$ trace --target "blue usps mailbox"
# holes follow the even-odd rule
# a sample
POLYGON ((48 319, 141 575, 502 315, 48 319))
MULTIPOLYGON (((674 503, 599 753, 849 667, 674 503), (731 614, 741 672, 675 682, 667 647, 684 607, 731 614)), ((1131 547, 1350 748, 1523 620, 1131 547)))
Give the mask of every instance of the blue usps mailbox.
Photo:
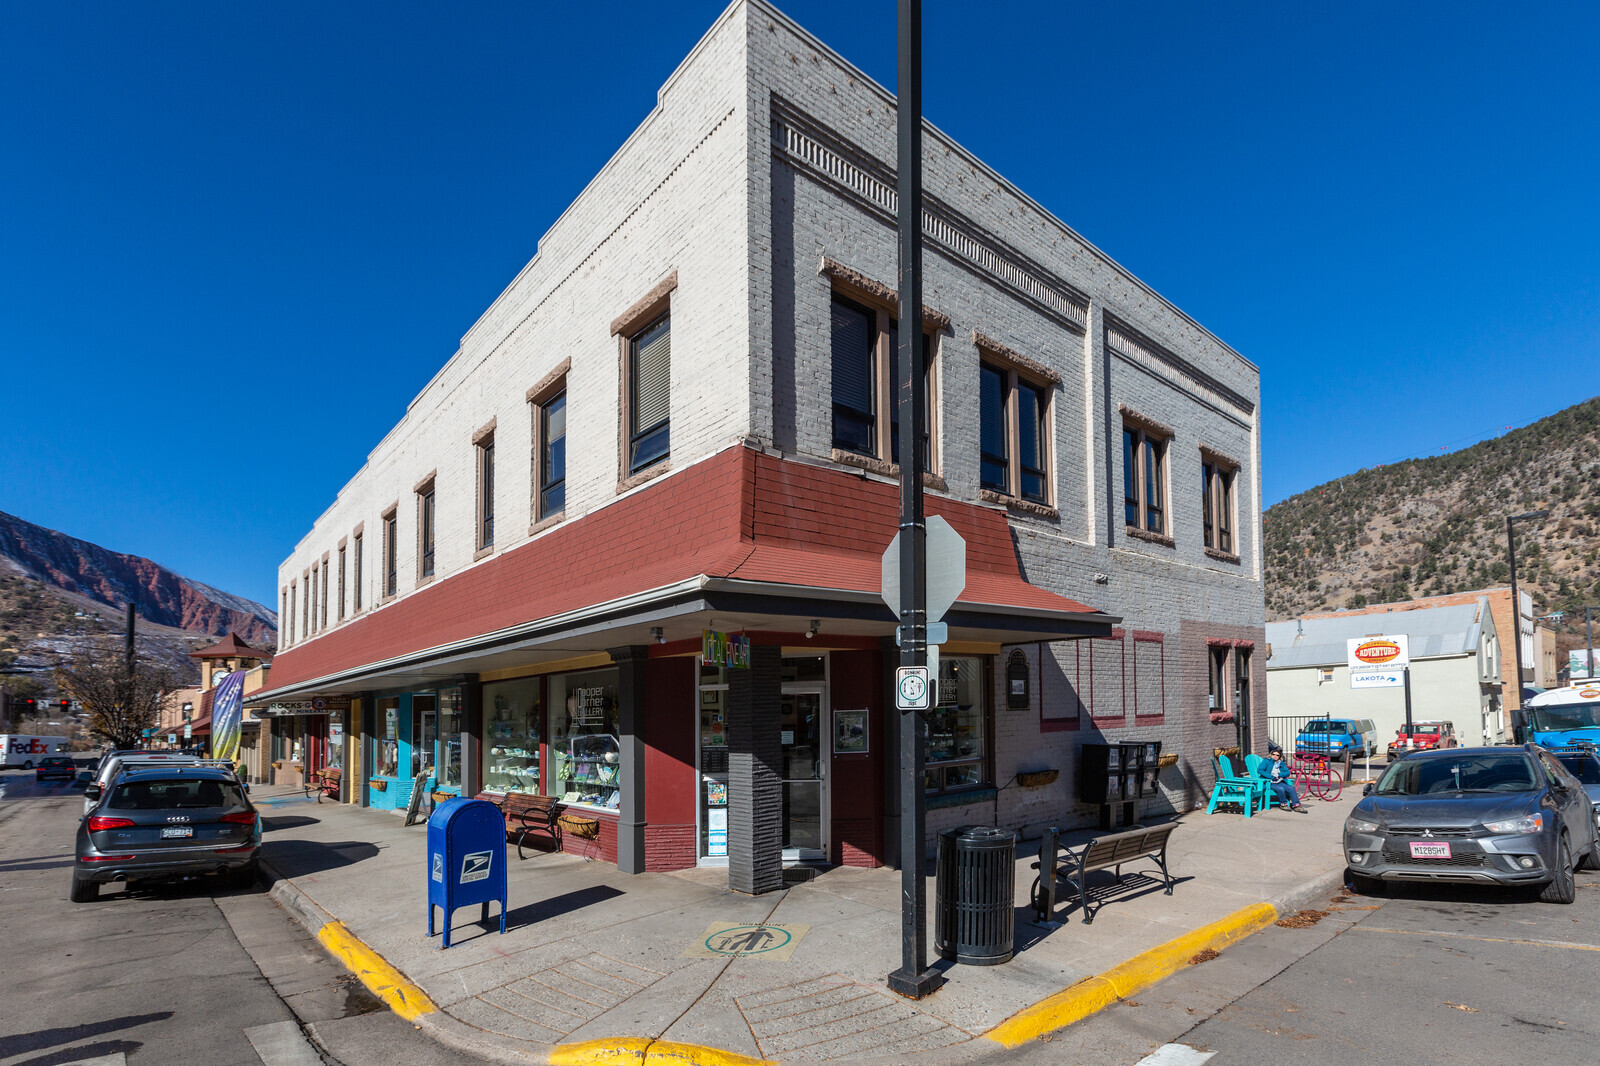
POLYGON ((499 809, 489 802, 458 797, 438 805, 428 820, 428 936, 434 936, 434 907, 444 909, 442 949, 450 946, 451 917, 457 908, 475 903, 482 904, 481 921, 488 921, 490 900, 500 902, 500 932, 504 935, 506 924, 507 892, 505 823, 499 809))

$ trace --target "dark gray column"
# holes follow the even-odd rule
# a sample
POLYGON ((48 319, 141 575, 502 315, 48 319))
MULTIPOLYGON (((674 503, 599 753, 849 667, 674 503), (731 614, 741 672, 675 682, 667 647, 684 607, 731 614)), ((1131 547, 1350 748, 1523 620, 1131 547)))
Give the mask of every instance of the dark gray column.
POLYGON ((880 638, 880 652, 883 681, 880 705, 884 728, 883 744, 876 757, 884 761, 884 776, 883 861, 887 867, 898 869, 900 865, 900 825, 901 811, 900 778, 901 774, 899 733, 903 716, 895 709, 894 678, 900 650, 892 637, 880 638))
POLYGON ((483 726, 482 697, 482 684, 475 680, 465 680, 461 686, 463 703, 462 742, 461 795, 468 797, 474 796, 483 789, 482 754, 483 726))
POLYGON ((728 670, 729 690, 728 712, 729 786, 728 847, 729 889, 748 894, 758 894, 782 888, 782 831, 780 675, 781 649, 776 646, 756 646, 751 649, 751 668, 728 670))
POLYGON ((359 780, 359 804, 364 807, 370 807, 370 771, 376 725, 375 703, 376 699, 375 693, 368 691, 360 694, 360 738, 356 754, 358 766, 351 768, 359 780))
POLYGON ((618 783, 621 791, 617 843, 617 867, 620 872, 639 873, 645 872, 645 749, 643 734, 646 695, 645 682, 648 665, 648 646, 628 646, 607 650, 619 669, 617 725, 621 750, 618 783))

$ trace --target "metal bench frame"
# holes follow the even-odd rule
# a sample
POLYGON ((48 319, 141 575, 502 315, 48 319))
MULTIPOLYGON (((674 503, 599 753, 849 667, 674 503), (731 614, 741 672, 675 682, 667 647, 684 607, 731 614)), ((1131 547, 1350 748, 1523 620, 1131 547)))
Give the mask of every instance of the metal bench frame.
POLYGON ((1040 922, 1049 921, 1056 905, 1056 881, 1063 877, 1076 889, 1083 909, 1085 924, 1091 924, 1095 914, 1105 903, 1092 907, 1086 885, 1087 873, 1111 868, 1120 881, 1122 865, 1147 858, 1159 865, 1165 884, 1165 895, 1172 895, 1175 882, 1169 870, 1166 855, 1168 839, 1177 826, 1175 822, 1147 828, 1140 828, 1094 838, 1080 848, 1060 854, 1059 830, 1052 827, 1046 831, 1041 842, 1040 859, 1032 865, 1041 872, 1035 879, 1030 899, 1040 922))
POLYGON ((538 832, 547 833, 557 851, 561 848, 561 829, 557 821, 561 812, 558 803, 553 797, 532 795, 521 793, 507 793, 499 805, 508 825, 508 833, 514 834, 519 859, 526 859, 522 849, 528 834, 538 832))

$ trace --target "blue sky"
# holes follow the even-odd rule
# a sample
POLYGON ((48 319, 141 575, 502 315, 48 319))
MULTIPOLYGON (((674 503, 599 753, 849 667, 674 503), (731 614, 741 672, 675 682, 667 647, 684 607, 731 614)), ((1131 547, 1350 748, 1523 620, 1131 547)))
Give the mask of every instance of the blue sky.
MULTIPOLYGON (((7 2, 0 50, 0 374, 8 422, 0 455, 0 508, 273 605, 276 566, 533 251, 540 236, 653 105, 656 90, 722 9, 719 0, 604 4, 84 4, 7 2)), ((1363 466, 1465 445, 1600 392, 1600 63, 1600 6, 1456 4, 976 4, 925 0, 925 112, 933 122, 1263 368, 1264 478, 1269 502, 1363 466)), ((794 0, 783 9, 872 76, 894 86, 894 3, 794 0)))

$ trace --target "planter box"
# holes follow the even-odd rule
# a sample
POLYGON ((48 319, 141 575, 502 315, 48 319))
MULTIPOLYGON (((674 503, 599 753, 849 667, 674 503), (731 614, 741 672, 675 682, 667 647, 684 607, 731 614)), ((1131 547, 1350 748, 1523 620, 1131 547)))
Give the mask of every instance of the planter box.
POLYGON ((370 787, 373 791, 380 792, 386 792, 388 782, 386 780, 376 779, 369 782, 370 787))
POLYGON ((1052 769, 1038 771, 1018 773, 1016 779, 1018 784, 1023 787, 1040 787, 1054 783, 1059 777, 1059 770, 1052 769))

